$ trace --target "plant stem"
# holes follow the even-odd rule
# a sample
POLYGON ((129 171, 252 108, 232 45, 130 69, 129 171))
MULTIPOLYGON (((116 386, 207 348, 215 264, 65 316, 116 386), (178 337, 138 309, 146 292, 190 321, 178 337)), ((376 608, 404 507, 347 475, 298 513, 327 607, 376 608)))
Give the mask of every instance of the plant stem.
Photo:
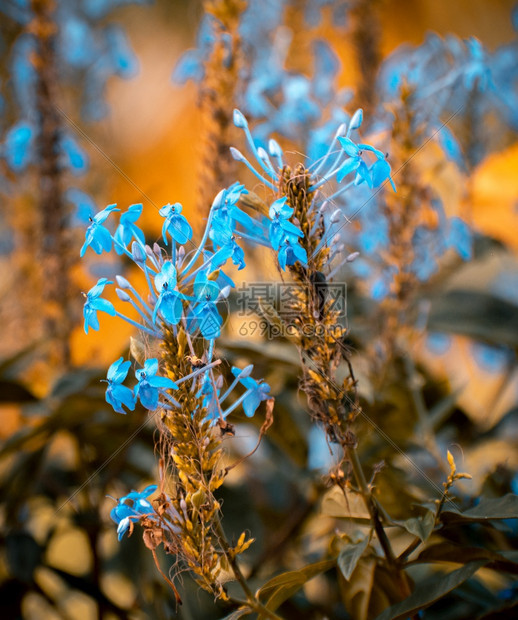
POLYGON ((219 542, 236 578, 247 598, 246 602, 233 599, 235 603, 245 604, 258 613, 260 618, 264 617, 273 620, 282 620, 280 616, 269 610, 255 597, 246 580, 241 570, 235 557, 231 551, 220 521, 218 518, 215 522, 216 533, 219 542))
POLYGON ((362 466, 358 456, 356 446, 348 446, 348 453, 354 476, 363 496, 379 541, 388 562, 392 567, 396 569, 401 593, 404 598, 410 596, 411 592, 406 574, 401 570, 387 535, 381 522, 379 508, 376 500, 372 494, 364 474, 362 466))

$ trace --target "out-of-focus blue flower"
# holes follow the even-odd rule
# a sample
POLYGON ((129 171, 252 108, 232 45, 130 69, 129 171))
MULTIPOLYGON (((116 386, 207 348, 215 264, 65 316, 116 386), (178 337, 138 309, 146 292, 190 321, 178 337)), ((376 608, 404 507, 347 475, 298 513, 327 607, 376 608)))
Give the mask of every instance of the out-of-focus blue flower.
POLYGON ((35 51, 35 41, 34 37, 28 34, 22 34, 16 40, 12 48, 10 71, 14 92, 21 109, 22 115, 30 117, 34 109, 35 101, 36 72, 31 59, 35 51))
POLYGON ((471 345, 473 356, 478 365, 487 372, 494 374, 502 373, 508 365, 509 361, 512 357, 510 350, 505 347, 498 347, 492 346, 479 342, 475 342, 471 345))
POLYGON ((447 158, 455 163, 463 170, 465 170, 464 156, 461 148, 456 138, 446 125, 440 125, 434 129, 437 133, 438 142, 447 158))
POLYGON ((89 162, 86 154, 80 147, 75 139, 68 134, 62 136, 60 143, 60 147, 64 158, 65 164, 74 174, 79 175, 83 174, 87 170, 89 162))
POLYGON ((102 311, 112 316, 116 316, 116 310, 111 302, 100 297, 106 285, 114 282, 102 277, 92 289, 86 294, 86 299, 83 310, 84 320, 84 329, 87 334, 89 327, 97 331, 99 328, 99 323, 97 315, 97 311, 102 311))
MULTIPOLYGON (((247 417, 252 417, 262 401, 267 400, 270 396, 270 386, 264 382, 258 382, 248 375, 239 379, 239 381, 249 392, 242 401, 242 406, 247 417)), ((236 378, 242 373, 242 370, 236 367, 232 367, 232 372, 236 378)))
POLYGON ((95 52, 96 48, 95 33, 87 21, 80 16, 69 12, 66 18, 62 22, 59 40, 58 39, 60 53, 72 67, 81 69, 86 67, 95 60, 95 52))
POLYGON ((438 355, 442 355, 446 353, 450 348, 452 344, 452 339, 450 335, 444 333, 438 332, 431 332, 427 335, 426 342, 426 346, 433 354, 438 355))
POLYGON ((76 209, 74 223, 81 224, 85 224, 92 220, 97 209, 93 199, 86 193, 76 188, 69 188, 66 192, 65 196, 68 201, 75 205, 76 209))
POLYGON ((167 232, 178 244, 183 245, 192 238, 193 231, 187 219, 181 214, 183 207, 179 202, 172 205, 170 203, 159 210, 160 215, 165 218, 162 231, 164 242, 167 246, 167 232))
MULTIPOLYGON (((125 247, 130 243, 131 239, 136 238, 144 247, 145 243, 145 238, 142 230, 134 224, 142 214, 143 206, 142 204, 132 204, 126 212, 121 214, 119 226, 117 228, 114 235, 114 240, 125 247)), ((123 254, 123 249, 119 247, 116 242, 114 246, 118 255, 123 254)))
POLYGON ((449 221, 449 232, 447 244, 455 249, 461 258, 468 261, 472 256, 472 247, 473 243, 472 234, 467 224, 460 217, 452 217, 449 221))
POLYGON ((158 406, 160 391, 166 389, 178 389, 177 385, 170 379, 166 377, 157 376, 158 368, 158 361, 155 357, 146 361, 143 368, 136 370, 135 374, 138 382, 134 389, 135 397, 140 399, 141 403, 146 409, 155 410, 158 406))
POLYGON ((123 357, 121 357, 109 367, 107 374, 107 379, 108 385, 105 396, 106 400, 113 408, 118 413, 127 414, 123 406, 133 411, 135 407, 136 399, 132 390, 122 384, 126 377, 129 369, 131 365, 131 361, 123 361, 123 357))
POLYGON ((176 269, 171 261, 166 261, 163 265, 161 271, 156 275, 154 280, 156 289, 159 294, 154 310, 152 319, 155 324, 158 312, 168 324, 175 325, 180 321, 183 310, 182 298, 185 297, 176 289, 177 281, 177 276, 176 269))
POLYGON ((100 254, 104 251, 109 252, 112 247, 112 236, 108 229, 102 225, 112 212, 117 211, 121 211, 116 207, 116 203, 108 206, 94 216, 89 227, 88 227, 85 235, 86 239, 80 251, 80 256, 83 257, 88 247, 91 247, 95 253, 100 254))
POLYGON ((134 77, 138 72, 138 61, 136 56, 130 46, 126 35, 123 29, 117 26, 110 24, 104 31, 107 47, 107 52, 111 62, 113 73, 121 77, 126 78, 134 77))
POLYGON ((193 81, 198 82, 202 80, 204 76, 204 63, 212 51, 216 38, 216 32, 219 21, 212 15, 205 13, 200 24, 197 37, 197 48, 188 50, 181 56, 173 72, 172 78, 175 83, 183 84, 192 79, 193 81))
POLYGON ((136 522, 143 516, 155 513, 152 505, 146 498, 153 494, 158 489, 157 485, 150 485, 140 492, 133 491, 118 500, 117 506, 112 509, 110 515, 113 521, 118 524, 117 532, 119 542, 130 527, 130 522, 136 522))
POLYGON ((5 160, 13 172, 22 172, 31 161, 33 152, 34 130, 33 126, 29 123, 25 121, 21 121, 17 123, 7 132, 3 148, 5 160))

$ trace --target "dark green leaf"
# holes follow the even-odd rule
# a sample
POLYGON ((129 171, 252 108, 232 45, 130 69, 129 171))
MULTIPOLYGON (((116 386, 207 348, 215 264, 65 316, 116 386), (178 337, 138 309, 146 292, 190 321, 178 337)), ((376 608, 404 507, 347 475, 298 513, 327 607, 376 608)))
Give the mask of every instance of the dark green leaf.
POLYGON ((467 522, 478 523, 489 522, 494 519, 507 519, 518 518, 518 496, 513 494, 507 494, 498 498, 482 498, 478 505, 463 512, 452 510, 454 509, 445 509, 441 514, 441 520, 447 524, 456 523, 467 522))
POLYGON ((27 583, 32 581, 34 572, 40 562, 42 552, 40 547, 33 537, 26 533, 22 532, 7 535, 5 541, 6 556, 11 575, 22 581, 27 583))
POLYGON ((33 402, 37 400, 34 394, 31 392, 24 386, 16 381, 0 380, 0 402, 21 403, 33 402))
POLYGON ((440 575, 436 575, 417 585, 414 591, 409 597, 397 604, 392 606, 379 615, 375 620, 405 620, 422 609, 424 609, 456 588, 474 575, 477 570, 487 563, 483 559, 466 565, 447 574, 440 575))
POLYGON ((435 523, 435 516, 431 511, 427 511, 424 516, 417 517, 408 519, 399 523, 410 533, 420 538, 424 542, 428 539, 433 530, 435 523))
POLYGON ((352 543, 348 544, 341 550, 337 560, 337 563, 344 577, 348 582, 359 560, 367 547, 369 540, 368 536, 357 543, 352 543))
POLYGON ((453 290, 433 301, 428 326, 433 331, 462 334, 480 340, 495 344, 501 344, 513 347, 518 347, 517 312, 517 306, 508 302, 483 292, 462 290, 453 290))
POLYGON ((476 547, 469 547, 457 545, 449 542, 444 542, 430 546, 420 553, 420 554, 413 563, 444 562, 455 562, 465 564, 476 561, 485 561, 488 568, 518 574, 518 551, 496 552, 487 549, 476 547))
POLYGON ((286 572, 279 575, 270 580, 257 591, 257 596, 263 599, 268 599, 265 604, 267 608, 273 611, 277 609, 280 605, 294 594, 308 581, 317 575, 326 571, 336 565, 336 559, 322 561, 306 566, 299 570, 286 572))

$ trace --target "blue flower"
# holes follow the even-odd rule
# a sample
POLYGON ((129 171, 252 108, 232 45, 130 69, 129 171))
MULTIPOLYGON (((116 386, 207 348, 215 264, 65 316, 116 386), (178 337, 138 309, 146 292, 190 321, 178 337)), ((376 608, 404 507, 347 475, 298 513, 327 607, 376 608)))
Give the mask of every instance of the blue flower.
POLYGON ((157 376, 158 368, 158 361, 155 357, 146 361, 142 369, 137 370, 135 374, 138 382, 135 388, 135 397, 138 397, 144 407, 150 410, 155 410, 158 406, 160 391, 164 389, 178 389, 177 385, 170 379, 166 377, 157 376))
MULTIPOLYGON (((145 238, 143 233, 139 227, 134 224, 142 214, 143 204, 134 204, 129 207, 127 212, 121 214, 119 226, 117 228, 114 235, 114 240, 119 244, 125 247, 128 245, 132 238, 134 238, 141 242, 144 247, 145 243, 145 238)), ((115 250, 119 255, 123 254, 123 250, 115 243, 115 250)))
POLYGON ((112 316, 116 316, 116 311, 113 305, 110 301, 100 298, 106 284, 110 284, 114 282, 102 277, 92 289, 86 294, 86 301, 83 308, 84 322, 84 329, 87 334, 89 326, 90 327, 95 330, 99 330, 99 323, 97 315, 97 311, 102 311, 112 316))
POLYGON ((159 296, 154 309, 152 320, 155 324, 158 312, 168 324, 175 325, 180 321, 183 311, 182 298, 186 297, 176 290, 177 278, 176 269, 171 261, 166 261, 163 265, 161 270, 155 277, 155 286, 159 296))
POLYGON ((299 260, 303 265, 307 266, 307 255, 306 251, 299 243, 298 237, 287 233, 284 238, 278 254, 278 259, 280 267, 285 270, 287 265, 288 266, 294 265, 299 260))
POLYGON ((215 246, 220 248, 215 253, 211 262, 211 268, 216 269, 222 265, 231 257, 233 264, 238 266, 238 271, 246 267, 244 259, 244 251, 237 244, 235 240, 236 236, 225 226, 220 226, 217 222, 213 222, 209 235, 215 246))
POLYGON ((202 381, 201 387, 197 394, 197 398, 203 397, 202 403, 202 407, 207 409, 207 416, 216 420, 219 414, 218 402, 217 399, 220 394, 220 390, 218 388, 215 393, 213 384, 210 377, 209 373, 206 373, 202 381))
POLYGON ((191 239, 193 232, 191 227, 186 218, 181 213, 183 208, 180 203, 176 203, 173 205, 169 204, 164 206, 159 212, 161 216, 166 218, 163 225, 162 232, 164 242, 167 246, 167 233, 178 243, 182 245, 191 239))
POLYGON ((194 306, 191 307, 189 319, 189 326, 192 331, 199 328, 203 337, 208 340, 216 338, 220 336, 220 331, 223 320, 219 314, 217 309, 216 304, 220 291, 219 285, 214 281, 208 280, 207 276, 203 271, 197 274, 193 288, 196 301, 194 306))
POLYGON ((397 192, 396 187, 392 178, 391 177, 391 166, 384 157, 382 158, 378 158, 375 163, 371 166, 370 171, 373 187, 378 187, 387 179, 388 179, 394 191, 397 192))
MULTIPOLYGON (((270 386, 264 382, 258 382, 248 375, 239 379, 239 382, 246 388, 248 393, 245 397, 242 403, 244 411, 247 417, 252 417, 262 401, 267 400, 270 396, 270 386)), ((237 367, 233 367, 232 372, 236 378, 237 377, 244 372, 237 367)))
POLYGON ((110 516, 114 522, 118 524, 117 532, 119 542, 125 533, 130 527, 130 523, 138 521, 143 516, 155 513, 154 509, 150 502, 146 499, 158 489, 157 485, 150 485, 140 492, 132 491, 127 495, 119 499, 117 505, 111 511, 110 516))
POLYGON ((7 132, 4 145, 4 153, 7 163, 13 172, 22 172, 30 162, 32 157, 32 149, 34 138, 34 129, 30 123, 20 121, 7 132))
POLYGON ((88 247, 92 247, 95 253, 100 254, 104 251, 109 252, 112 247, 112 236, 108 229, 103 226, 103 222, 107 219, 111 212, 120 210, 113 204, 108 206, 93 217, 85 235, 86 239, 81 249, 80 256, 83 257, 88 247))
POLYGON ((373 152, 378 157, 384 158, 384 154, 367 144, 355 144, 349 137, 337 137, 344 151, 350 159, 343 163, 337 175, 337 181, 341 182, 345 176, 351 172, 356 170, 357 177, 366 182, 369 187, 373 187, 372 179, 370 173, 369 168, 362 158, 363 149, 373 152))
POLYGON ((60 143, 60 147, 65 165, 69 167, 73 174, 80 175, 84 173, 87 169, 89 164, 88 158, 85 152, 80 147, 77 142, 72 136, 66 134, 61 137, 60 143))
POLYGON ((236 182, 226 189, 220 191, 214 200, 212 205, 213 213, 213 223, 218 227, 223 228, 225 227, 232 232, 236 230, 237 223, 241 224, 246 231, 256 235, 263 236, 263 230, 259 223, 247 213, 239 208, 237 204, 242 194, 248 193, 244 186, 236 182))
POLYGON ((273 202, 268 213, 271 220, 269 231, 269 238, 273 249, 277 251, 287 234, 294 235, 303 238, 303 232, 295 225, 287 219, 293 215, 293 210, 290 206, 286 204, 287 198, 283 197, 273 202))
POLYGON ((108 386, 105 397, 107 402, 111 405, 116 412, 127 414, 122 405, 133 411, 135 407, 136 399, 132 390, 122 384, 126 377, 131 363, 130 361, 123 362, 123 357, 121 357, 109 367, 107 375, 108 386))
POLYGON ((65 192, 66 199, 75 205, 76 211, 74 218, 78 223, 83 224, 88 223, 93 217, 96 210, 95 204, 90 196, 77 188, 70 188, 65 192))

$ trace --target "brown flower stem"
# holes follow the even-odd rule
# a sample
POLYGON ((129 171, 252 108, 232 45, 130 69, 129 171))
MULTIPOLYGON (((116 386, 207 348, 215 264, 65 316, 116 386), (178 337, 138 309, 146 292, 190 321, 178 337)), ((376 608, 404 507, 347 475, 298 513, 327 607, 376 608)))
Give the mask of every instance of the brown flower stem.
POLYGON ((356 446, 348 446, 347 451, 355 479, 360 489, 363 496, 372 521, 372 523, 388 563, 396 570, 401 593, 404 598, 410 596, 411 592, 407 577, 400 567, 382 523, 380 517, 379 509, 376 500, 373 496, 368 484, 360 461, 358 456, 356 446))
POLYGON ((216 534, 222 549, 236 579, 240 585, 247 598, 247 602, 236 599, 232 599, 237 603, 242 605, 246 605, 258 613, 260 618, 269 618, 272 620, 282 620, 281 617, 266 608, 254 595, 243 574, 233 553, 232 553, 221 524, 220 520, 216 518, 215 523, 216 534))
POLYGON ((61 165, 59 144, 62 131, 61 121, 57 107, 57 60, 55 48, 56 26, 53 16, 55 5, 51 0, 32 0, 31 7, 35 16, 29 27, 35 37, 36 45, 35 63, 36 71, 36 103, 38 130, 36 145, 38 156, 38 213, 40 228, 37 244, 39 254, 38 258, 45 286, 42 290, 44 329, 50 345, 49 360, 53 366, 67 366, 70 362, 69 336, 72 327, 70 317, 70 289, 68 269, 70 262, 70 250, 66 227, 67 210, 63 196, 62 178, 63 170, 61 165))

